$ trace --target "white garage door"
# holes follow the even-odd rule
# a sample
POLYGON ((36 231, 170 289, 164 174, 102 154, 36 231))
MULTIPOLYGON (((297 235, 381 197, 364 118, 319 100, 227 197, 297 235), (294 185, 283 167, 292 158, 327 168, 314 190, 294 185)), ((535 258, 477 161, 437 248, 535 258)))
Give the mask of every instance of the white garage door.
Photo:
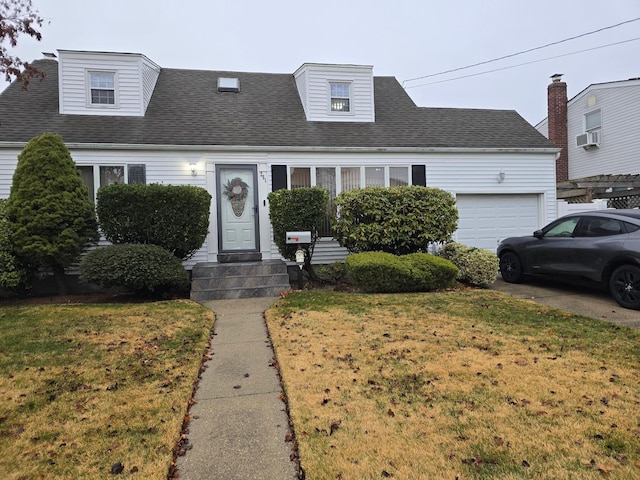
POLYGON ((471 246, 495 250, 500 240, 512 236, 531 235, 533 231, 539 228, 539 208, 538 195, 534 194, 511 195, 507 194, 496 195, 468 194, 464 194, 456 196, 456 201, 459 214, 458 229, 456 233, 456 241, 471 246))

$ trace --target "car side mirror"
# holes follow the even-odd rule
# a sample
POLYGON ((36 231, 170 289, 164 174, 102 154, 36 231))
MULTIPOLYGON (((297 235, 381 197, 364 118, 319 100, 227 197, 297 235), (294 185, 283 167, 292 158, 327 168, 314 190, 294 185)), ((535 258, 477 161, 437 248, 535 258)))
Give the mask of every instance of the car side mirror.
POLYGON ((544 235, 542 230, 537 230, 533 232, 533 235, 535 238, 542 239, 544 235))

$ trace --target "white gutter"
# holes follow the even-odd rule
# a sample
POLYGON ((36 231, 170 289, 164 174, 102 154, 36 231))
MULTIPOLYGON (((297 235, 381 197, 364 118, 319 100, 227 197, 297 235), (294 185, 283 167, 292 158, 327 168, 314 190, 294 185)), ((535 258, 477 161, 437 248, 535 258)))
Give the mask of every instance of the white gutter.
MULTIPOLYGON (((451 147, 337 147, 315 146, 242 146, 210 145, 169 145, 147 144, 119 144, 97 143, 70 143, 65 143, 68 149, 113 150, 148 150, 171 151, 234 152, 290 152, 353 153, 539 153, 559 154, 560 149, 556 148, 473 148, 451 147)), ((0 148, 24 148, 27 142, 0 142, 0 148)))

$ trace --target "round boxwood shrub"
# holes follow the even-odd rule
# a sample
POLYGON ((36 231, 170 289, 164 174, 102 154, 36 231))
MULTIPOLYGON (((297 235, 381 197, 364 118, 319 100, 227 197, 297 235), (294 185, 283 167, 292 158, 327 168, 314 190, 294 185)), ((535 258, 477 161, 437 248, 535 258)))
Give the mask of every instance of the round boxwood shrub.
POLYGON ((420 253, 398 256, 384 252, 364 252, 348 255, 345 260, 350 278, 357 287, 363 291, 383 293, 427 291, 448 287, 452 285, 455 281, 458 270, 453 264, 445 259, 424 253, 420 253))
POLYGON ((187 289, 189 284, 188 274, 179 259, 166 250, 156 245, 142 244, 123 244, 103 247, 91 251, 85 255, 80 264, 80 280, 85 283, 95 284, 108 288, 124 288, 131 291, 142 293, 152 293, 161 294, 170 291, 177 291, 181 292, 187 289))
POLYGON ((414 276, 416 284, 416 291, 428 291, 446 288, 455 285, 458 272, 458 268, 451 262, 443 258, 433 255, 425 253, 416 253, 407 255, 401 257, 401 259, 409 264, 414 276))
POLYGON ((494 283, 498 275, 499 267, 499 260, 495 253, 491 250, 472 247, 456 242, 452 242, 445 245, 439 250, 438 255, 450 261, 459 268, 458 279, 464 282, 483 287, 489 286, 494 283))

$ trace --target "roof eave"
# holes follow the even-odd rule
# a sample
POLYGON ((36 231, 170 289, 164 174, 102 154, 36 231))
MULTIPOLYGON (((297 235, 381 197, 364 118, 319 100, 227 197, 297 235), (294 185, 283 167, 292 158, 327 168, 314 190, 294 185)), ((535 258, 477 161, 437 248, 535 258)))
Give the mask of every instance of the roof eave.
MULTIPOLYGON (((247 152, 314 152, 337 153, 341 152, 358 153, 522 153, 555 154, 561 151, 557 148, 543 147, 421 147, 344 147, 322 146, 253 146, 231 145, 182 145, 91 143, 68 142, 64 144, 70 149, 109 150, 149 150, 168 151, 247 152)), ((0 142, 0 148, 24 148, 27 142, 0 142)))

